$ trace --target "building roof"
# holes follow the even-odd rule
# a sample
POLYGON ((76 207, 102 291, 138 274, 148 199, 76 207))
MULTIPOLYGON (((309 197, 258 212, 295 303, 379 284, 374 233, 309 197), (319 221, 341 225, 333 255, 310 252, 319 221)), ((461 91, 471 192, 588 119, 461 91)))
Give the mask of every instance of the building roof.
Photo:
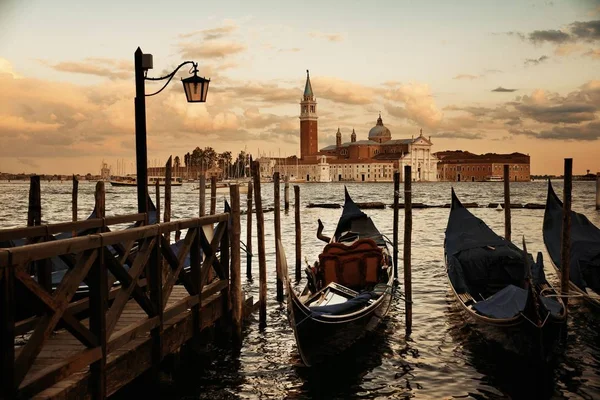
POLYGON ((382 145, 395 145, 406 144, 410 144, 415 140, 411 139, 398 139, 394 140, 390 140, 383 143, 380 144, 382 145))
POLYGON ((460 162, 469 163, 496 162, 529 163, 530 157, 525 154, 516 152, 509 154, 488 153, 479 155, 465 151, 458 150, 456 151, 441 151, 433 154, 444 163, 462 163, 460 162))
POLYGON ((304 93, 304 97, 310 97, 312 98, 314 96, 313 93, 309 75, 309 70, 307 70, 307 76, 304 93))

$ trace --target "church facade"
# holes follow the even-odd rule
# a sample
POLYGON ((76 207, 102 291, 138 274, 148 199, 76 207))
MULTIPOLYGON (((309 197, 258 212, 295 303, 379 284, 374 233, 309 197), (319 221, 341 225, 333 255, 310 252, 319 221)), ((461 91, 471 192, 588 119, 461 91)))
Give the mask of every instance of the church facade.
POLYGON ((395 171, 399 171, 403 181, 404 165, 412 165, 412 181, 437 181, 437 167, 438 159, 431 153, 432 141, 422 135, 422 129, 419 136, 408 139, 393 139, 391 132, 384 124, 380 114, 374 127, 369 131, 367 139, 357 140, 357 134, 353 128, 349 141, 343 143, 340 128, 336 134, 336 143, 318 150, 318 126, 317 103, 313 91, 308 70, 303 96, 300 102, 300 158, 295 156, 275 159, 263 157, 258 159, 261 166, 261 175, 268 179, 275 172, 279 172, 282 178, 286 177, 291 181, 325 182, 340 181, 391 182, 395 171))

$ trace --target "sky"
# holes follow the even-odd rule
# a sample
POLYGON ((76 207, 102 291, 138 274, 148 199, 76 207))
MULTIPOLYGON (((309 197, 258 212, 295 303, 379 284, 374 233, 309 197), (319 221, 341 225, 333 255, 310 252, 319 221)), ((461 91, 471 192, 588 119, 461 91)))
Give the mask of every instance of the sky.
MULTIPOLYGON (((133 56, 137 47, 153 55, 154 67, 147 76, 158 77, 172 72, 182 61, 197 61, 200 75, 211 79, 206 104, 187 104, 179 78, 190 76, 184 67, 162 93, 146 98, 148 165, 164 165, 169 155, 181 156, 197 147, 212 146, 215 150, 279 156, 299 155, 299 107, 308 68, 318 105, 319 147, 334 144, 338 126, 346 142, 355 128, 358 139, 366 139, 380 112, 394 139, 409 138, 422 132, 433 141, 432 151, 455 150, 504 153, 520 152, 530 154, 532 174, 562 174, 564 157, 574 158, 574 174, 600 171, 600 0, 506 1, 360 1, 306 0, 298 2, 264 0, 203 2, 182 0, 175 3, 143 1, 0 0, 0 171, 16 173, 98 174, 103 160, 116 169, 117 164, 125 166, 125 172, 135 173, 134 79, 133 56)), ((160 89, 161 85, 146 81, 146 94, 160 89)))

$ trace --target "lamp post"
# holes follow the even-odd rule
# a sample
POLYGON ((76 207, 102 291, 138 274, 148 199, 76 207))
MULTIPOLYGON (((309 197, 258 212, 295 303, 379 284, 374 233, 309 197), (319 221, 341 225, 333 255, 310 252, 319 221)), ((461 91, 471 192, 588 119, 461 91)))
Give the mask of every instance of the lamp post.
POLYGON ((148 200, 149 200, 147 187, 148 183, 147 170, 147 147, 146 116, 145 97, 153 96, 164 90, 178 70, 185 65, 191 64, 190 74, 193 73, 194 75, 182 80, 183 85, 186 96, 188 102, 205 102, 208 90, 210 79, 206 79, 197 75, 197 63, 190 61, 186 61, 182 63, 172 72, 165 76, 157 78, 152 78, 146 76, 148 70, 153 68, 153 60, 151 54, 144 54, 139 46, 135 52, 134 58, 136 91, 135 106, 136 161, 137 190, 138 206, 138 213, 146 213, 148 210, 148 200), (158 81, 168 79, 164 86, 156 92, 151 94, 145 94, 145 80, 158 81))

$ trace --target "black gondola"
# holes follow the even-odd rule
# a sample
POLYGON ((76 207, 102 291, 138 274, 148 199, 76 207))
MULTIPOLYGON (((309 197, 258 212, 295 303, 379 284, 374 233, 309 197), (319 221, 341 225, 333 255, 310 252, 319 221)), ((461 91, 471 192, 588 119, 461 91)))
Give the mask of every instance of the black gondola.
POLYGON ((371 219, 354 203, 345 188, 345 204, 334 235, 319 256, 319 261, 311 268, 307 268, 308 281, 300 295, 296 294, 288 280, 288 317, 296 338, 297 347, 303 363, 307 366, 315 365, 345 350, 368 332, 373 330, 386 315, 390 307, 394 286, 394 273, 392 256, 381 234, 374 225, 371 219))
MULTIPOLYGON (((585 215, 571 211, 570 254, 570 288, 581 295, 588 303, 600 309, 600 229, 592 224, 585 215)), ((561 247, 563 204, 554 191, 549 180, 548 191, 543 226, 543 240, 551 260, 558 272, 561 268, 561 247)))
MULTIPOLYGON (((459 304, 476 322, 497 327, 515 327, 518 331, 530 328, 538 332, 554 330, 565 318, 565 307, 558 294, 545 278, 542 256, 538 251, 536 262, 524 246, 522 251, 512 243, 497 235, 480 219, 476 217, 463 206, 452 189, 452 204, 444 241, 446 266, 450 285, 459 304)), ((532 335, 535 341, 545 347, 545 343, 539 343, 540 335, 532 335)), ((553 335, 546 335, 545 340, 553 335)))

